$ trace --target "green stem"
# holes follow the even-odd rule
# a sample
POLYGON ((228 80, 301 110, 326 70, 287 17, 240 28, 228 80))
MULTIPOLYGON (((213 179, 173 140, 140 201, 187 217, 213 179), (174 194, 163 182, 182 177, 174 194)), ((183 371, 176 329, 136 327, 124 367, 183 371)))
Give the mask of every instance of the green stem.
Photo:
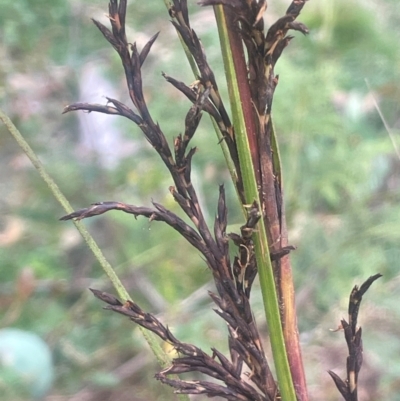
MULTIPOLYGON (((71 213, 74 211, 70 204, 57 185, 47 172, 38 157, 6 114, 0 108, 0 119, 6 126, 8 130, 18 144, 23 150, 48 186, 56 200, 59 202, 67 214, 71 213)), ((93 253, 100 264, 104 271, 111 281, 120 298, 124 300, 131 299, 128 293, 110 264, 106 259, 95 241, 82 223, 78 221, 73 221, 76 227, 93 253)), ((163 350, 156 335, 140 327, 142 333, 156 357, 161 366, 164 368, 170 365, 171 359, 163 350)), ((189 400, 185 396, 184 400, 189 400)))
MULTIPOLYGON (((279 387, 283 401, 296 401, 296 397, 291 376, 280 317, 278 301, 265 226, 263 219, 260 219, 257 232, 253 234, 260 283, 264 305, 265 313, 270 333, 271 343, 279 387)), ((246 202, 250 205, 255 199, 260 204, 256 180, 246 128, 241 99, 234 63, 230 46, 230 40, 224 11, 222 6, 216 6, 215 11, 219 33, 224 64, 227 80, 234 126, 241 170, 243 178, 246 202)))

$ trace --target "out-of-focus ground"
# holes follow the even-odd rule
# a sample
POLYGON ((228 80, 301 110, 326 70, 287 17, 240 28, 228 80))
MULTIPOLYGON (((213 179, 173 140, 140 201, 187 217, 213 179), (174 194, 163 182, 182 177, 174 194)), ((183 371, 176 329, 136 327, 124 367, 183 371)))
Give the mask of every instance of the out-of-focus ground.
MULTIPOLYGON (((273 112, 283 160, 286 210, 291 243, 299 247, 292 255, 297 297, 298 317, 311 400, 340 400, 339 395, 326 371, 330 369, 344 377, 347 351, 342 332, 332 332, 346 314, 350 289, 378 271, 383 274, 363 299, 360 316, 364 340, 364 365, 360 374, 360 400, 400 400, 400 311, 398 297, 400 286, 400 165, 399 154, 400 100, 400 13, 397 3, 389 0, 316 1, 307 3, 299 19, 311 29, 307 38, 297 34, 275 69, 280 76, 273 112)), ((0 137, 0 329, 19 329, 45 341, 52 355, 52 363, 38 374, 41 379, 48 374, 52 386, 38 388, 38 378, 27 389, 15 378, 0 374, 0 392, 5 394, 4 401, 30 400, 30 393, 47 401, 138 400, 175 399, 171 390, 152 379, 158 366, 136 327, 122 317, 102 310, 102 305, 86 290, 90 287, 113 291, 99 266, 71 223, 57 221, 64 213, 21 150, 1 124, 0 137)), ((60 115, 64 106, 75 101, 106 103, 106 95, 129 103, 120 61, 89 19, 94 17, 107 25, 107 0, 54 0, 20 1, 0 0, 0 105, 15 123, 76 209, 101 200, 117 200, 149 206, 153 200, 177 210, 168 191, 171 179, 137 127, 116 117, 83 113, 60 115)), ((164 225, 114 212, 85 222, 135 300, 147 310, 160 315, 178 337, 209 350, 211 345, 226 351, 226 328, 213 311, 206 289, 212 289, 211 277, 199 255, 164 225)), ((142 47, 155 32, 161 32, 144 67, 144 85, 151 112, 171 141, 184 129, 184 117, 191 104, 163 80, 161 71, 189 84, 194 80, 162 1, 130 1, 128 12, 128 39, 142 47)), ((213 222, 219 184, 225 183, 228 195, 230 231, 237 231, 243 222, 213 128, 205 115, 193 142, 199 149, 195 157, 195 179, 208 220, 213 222)), ((192 26, 200 35, 228 105, 216 30, 211 9, 202 9, 190 0, 192 26)), ((283 13, 289 2, 271 0, 266 19, 268 25, 283 13)), ((39 364, 45 355, 24 337, 20 344, 22 355, 35 355, 39 364)), ((260 329, 267 333, 256 288, 253 293, 254 307, 260 329)))

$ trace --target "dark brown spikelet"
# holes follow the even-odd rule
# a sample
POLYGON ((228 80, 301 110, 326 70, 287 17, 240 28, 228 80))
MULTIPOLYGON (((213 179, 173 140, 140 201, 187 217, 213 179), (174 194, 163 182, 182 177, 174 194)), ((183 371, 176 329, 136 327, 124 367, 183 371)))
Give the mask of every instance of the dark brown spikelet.
POLYGON ((337 374, 332 371, 328 371, 345 401, 358 401, 357 389, 358 383, 358 377, 362 366, 363 358, 362 333, 361 327, 357 327, 357 323, 358 315, 362 298, 373 282, 383 276, 379 273, 368 278, 360 287, 356 286, 352 289, 349 299, 348 316, 349 314, 349 323, 343 319, 341 321, 341 328, 343 329, 348 349, 349 354, 346 365, 347 376, 347 380, 342 380, 337 374))

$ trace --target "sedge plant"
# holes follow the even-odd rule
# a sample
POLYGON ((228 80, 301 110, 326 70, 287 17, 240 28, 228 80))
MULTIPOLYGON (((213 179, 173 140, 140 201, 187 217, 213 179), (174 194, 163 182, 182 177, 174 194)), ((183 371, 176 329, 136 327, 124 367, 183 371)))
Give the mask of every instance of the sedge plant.
MULTIPOLYGON (((127 0, 110 0, 108 13, 111 29, 93 19, 94 24, 119 55, 125 76, 127 89, 132 105, 128 105, 108 96, 106 104, 73 103, 65 107, 64 113, 75 111, 95 112, 125 117, 138 127, 162 160, 171 177, 170 194, 179 206, 183 216, 178 215, 155 201, 151 207, 139 206, 119 201, 100 201, 82 209, 73 211, 32 151, 6 116, 0 116, 33 162, 67 213, 61 220, 73 220, 107 273, 118 293, 118 297, 93 288, 93 295, 108 304, 106 308, 126 316, 139 325, 162 367, 156 378, 175 389, 178 394, 204 394, 210 397, 218 396, 230 400, 307 401, 308 397, 297 326, 290 252, 296 248, 289 243, 285 218, 282 171, 277 137, 272 120, 273 97, 280 78, 273 69, 292 38, 290 30, 308 34, 308 28, 297 20, 306 0, 295 0, 290 3, 284 15, 266 28, 264 18, 267 7, 266 1, 247 0, 202 0, 198 3, 204 7, 213 7, 219 35, 229 95, 230 113, 220 93, 218 80, 207 60, 205 50, 191 24, 186 0, 174 0, 166 3, 169 15, 195 75, 195 83, 190 85, 164 73, 164 78, 188 99, 188 111, 185 118, 185 131, 169 144, 160 124, 155 121, 149 108, 143 90, 142 68, 158 34, 154 35, 141 50, 137 48, 134 38, 128 38, 125 24, 127 0), (201 254, 214 280, 216 291, 208 293, 216 306, 216 313, 226 322, 228 333, 229 357, 213 347, 211 355, 195 345, 182 342, 155 316, 143 310, 126 291, 112 268, 79 221, 111 210, 118 210, 137 217, 142 216, 150 220, 163 222, 175 230, 201 254), (244 216, 240 232, 227 233, 228 217, 224 185, 219 186, 215 220, 212 227, 206 222, 197 190, 192 181, 192 161, 196 154, 196 148, 189 145, 205 113, 212 119, 244 216), (263 341, 255 320, 250 301, 254 281, 258 274, 273 357, 274 370, 265 354, 263 341), (170 344, 179 354, 172 360, 160 347, 155 336, 170 344), (189 372, 203 373, 202 378, 197 380, 182 379, 178 375, 189 372), (232 260, 230 247, 236 247, 236 255, 232 260)), ((335 384, 345 400, 357 401, 357 378, 362 363, 361 330, 355 325, 362 296, 379 274, 352 290, 349 306, 349 322, 341 321, 349 350, 346 381, 330 371, 335 384)))

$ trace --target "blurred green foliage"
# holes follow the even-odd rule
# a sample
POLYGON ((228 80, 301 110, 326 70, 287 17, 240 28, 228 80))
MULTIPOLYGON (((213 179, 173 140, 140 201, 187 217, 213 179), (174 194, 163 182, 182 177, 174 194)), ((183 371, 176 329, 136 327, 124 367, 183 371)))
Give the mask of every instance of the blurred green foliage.
MULTIPOLYGON (((379 272, 385 276, 370 289, 361 309, 365 354, 360 398, 400 400, 399 365, 394 358, 400 346, 398 301, 400 247, 400 160, 373 102, 375 97, 398 144, 400 87, 399 12, 397 2, 386 0, 318 1, 308 2, 300 18, 310 29, 309 37, 296 35, 275 69, 280 76, 273 112, 283 159, 286 210, 291 242, 299 247, 292 255, 303 349, 312 399, 336 400, 339 396, 325 370, 332 369, 343 376, 346 352, 343 334, 330 332, 346 314, 348 294, 354 284, 361 284, 369 275, 379 272)), ((64 105, 76 101, 92 101, 84 90, 85 82, 97 74, 101 77, 91 85, 99 103, 107 94, 129 104, 120 62, 91 22, 92 16, 106 24, 107 1, 101 0, 14 1, 0 0, 0 103, 30 143, 76 209, 100 200, 119 200, 135 204, 151 205, 151 199, 177 211, 168 191, 171 179, 136 127, 110 116, 96 128, 90 115, 60 115, 64 105), (92 142, 102 142, 102 131, 119 134, 116 145, 93 147, 84 136, 85 123, 91 128, 92 142), (104 147, 115 162, 110 165, 104 155, 104 147), (114 93, 103 92, 104 81, 114 93)), ((101 270, 71 224, 58 222, 63 212, 6 130, 0 125, 0 281, 1 327, 16 327, 39 334, 52 348, 57 378, 47 400, 64 399, 173 399, 170 390, 153 381, 156 365, 136 328, 128 321, 103 310, 87 291, 88 286, 112 291, 101 270)), ((206 289, 212 289, 209 272, 198 254, 166 226, 116 212, 85 222, 132 295, 145 309, 161 315, 179 337, 208 349, 213 344, 225 350, 225 327, 212 311, 206 289)), ((184 129, 184 117, 191 104, 162 79, 161 70, 187 83, 194 81, 162 2, 131 1, 128 10, 128 36, 141 47, 158 30, 162 31, 144 67, 144 90, 153 116, 171 140, 184 129)), ((213 222, 219 184, 226 184, 231 230, 236 232, 243 220, 209 118, 205 116, 193 142, 199 150, 195 157, 194 176, 209 223, 213 222)), ((211 9, 200 9, 192 3, 192 24, 202 40, 223 92, 226 96, 222 64, 211 9)), ((267 24, 280 16, 289 2, 272 1, 267 12, 267 24)), ((254 290, 255 312, 262 301, 254 290)))

